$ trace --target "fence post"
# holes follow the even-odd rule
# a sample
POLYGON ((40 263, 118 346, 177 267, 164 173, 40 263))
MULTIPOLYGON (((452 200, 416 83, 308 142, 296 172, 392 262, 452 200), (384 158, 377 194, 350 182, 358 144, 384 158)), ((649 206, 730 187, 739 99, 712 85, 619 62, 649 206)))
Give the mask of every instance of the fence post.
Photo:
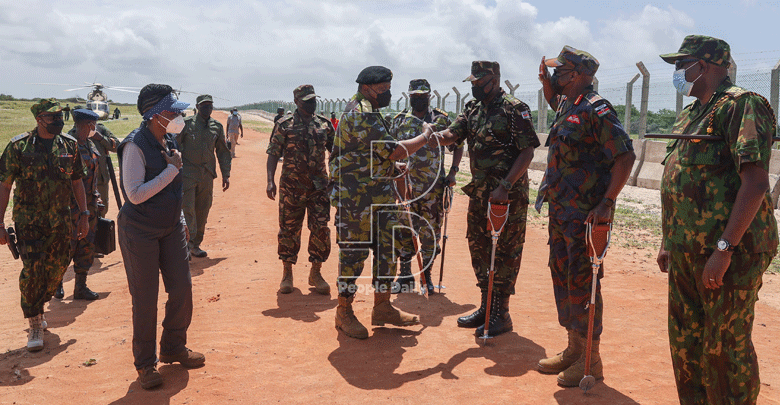
POLYGON ((640 110, 640 122, 638 131, 639 139, 643 139, 646 133, 647 119, 649 95, 650 83, 650 74, 641 60, 636 65, 643 77, 642 88, 642 94, 640 110))
POLYGON ((461 106, 461 110, 462 112, 465 108, 465 104, 467 103, 467 99, 472 95, 468 94, 465 94, 467 95, 464 95, 461 101, 462 105, 461 106))
POLYGON ((505 80, 505 84, 506 84, 509 90, 510 95, 514 96, 515 91, 519 86, 519 84, 518 84, 514 86, 508 81, 510 80, 505 80))
POLYGON ((453 87, 452 89, 456 96, 456 115, 459 114, 460 114, 461 108, 461 95, 459 91, 458 91, 456 87, 453 87))
POLYGON ((396 104, 396 111, 401 111, 400 106, 400 101, 404 99, 403 97, 399 97, 396 104))
POLYGON ((433 90, 433 94, 434 93, 437 100, 436 107, 437 108, 441 108, 441 96, 437 90, 433 90))
POLYGON ((441 102, 441 106, 440 108, 441 110, 446 112, 446 98, 451 94, 448 92, 442 97, 441 102))
MULTIPOLYGON (((779 113, 778 109, 780 106, 780 60, 774 67, 771 72, 770 91, 770 103, 777 119, 779 113)), ((778 134, 780 134, 780 127, 778 130, 778 134)))
POLYGON ((594 75, 593 79, 592 84, 595 92, 598 92, 599 84, 599 80, 594 75))
POLYGON ((730 65, 728 69, 730 79, 731 79, 732 83, 737 84, 737 65, 736 63, 730 55, 730 65))
POLYGON ((405 100, 405 105, 404 109, 407 109, 409 104, 409 96, 404 92, 402 92, 402 95, 405 100))
POLYGON ((545 133, 547 129, 547 110, 548 104, 544 96, 543 88, 538 91, 538 97, 537 120, 537 133, 545 133))
POLYGON ((625 107, 624 122, 623 124, 626 131, 629 135, 631 131, 630 127, 631 123, 632 104, 632 100, 633 86, 636 81, 641 75, 637 73, 627 84, 626 91, 626 98, 625 107))

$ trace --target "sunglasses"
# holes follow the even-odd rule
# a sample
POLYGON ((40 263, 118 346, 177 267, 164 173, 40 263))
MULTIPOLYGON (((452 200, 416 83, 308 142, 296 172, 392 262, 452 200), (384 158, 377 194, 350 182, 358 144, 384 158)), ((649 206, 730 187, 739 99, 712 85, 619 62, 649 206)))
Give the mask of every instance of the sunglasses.
POLYGON ((683 68, 683 66, 689 63, 698 61, 698 59, 692 59, 688 58, 690 59, 684 59, 676 60, 674 65, 676 70, 684 69, 683 68))

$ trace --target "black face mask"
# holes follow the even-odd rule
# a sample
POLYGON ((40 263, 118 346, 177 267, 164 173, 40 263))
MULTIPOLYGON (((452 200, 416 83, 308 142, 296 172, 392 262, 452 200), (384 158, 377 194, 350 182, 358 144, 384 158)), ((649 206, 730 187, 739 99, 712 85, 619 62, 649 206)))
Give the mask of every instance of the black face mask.
POLYGON ((301 109, 308 114, 311 115, 316 111, 317 103, 316 98, 312 98, 311 100, 303 101, 301 104, 301 109))
POLYGON ((49 134, 55 135, 60 134, 64 126, 64 121, 55 121, 51 123, 46 125, 46 129, 49 134))
POLYGON ((410 104, 412 108, 415 112, 422 112, 427 111, 427 110, 429 106, 429 99, 426 97, 412 97, 414 98, 410 98, 410 104))
POLYGON ((389 106, 391 101, 391 92, 389 88, 388 90, 384 92, 377 95, 376 97, 376 101, 378 105, 378 108, 381 108, 389 106))
MULTIPOLYGON (((560 95, 563 91, 565 85, 560 83, 560 77, 559 72, 555 71, 551 77, 550 78, 550 83, 553 90, 555 94, 559 94, 560 95)), ((570 72, 565 72, 564 75, 569 73, 570 72)), ((571 79, 568 81, 571 82, 571 79)))
POLYGON ((490 82, 491 81, 489 81, 482 86, 480 86, 472 85, 472 96, 478 101, 483 101, 488 95, 485 91, 485 89, 490 82))

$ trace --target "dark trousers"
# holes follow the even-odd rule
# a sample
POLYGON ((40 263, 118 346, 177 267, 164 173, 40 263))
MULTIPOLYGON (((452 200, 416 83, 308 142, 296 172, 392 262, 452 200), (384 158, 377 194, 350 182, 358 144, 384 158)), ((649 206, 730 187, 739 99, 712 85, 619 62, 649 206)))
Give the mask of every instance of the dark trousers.
POLYGON ((162 323, 163 330, 160 342, 160 354, 174 355, 186 350, 187 330, 191 321, 193 305, 192 300, 192 284, 188 259, 187 243, 183 226, 180 222, 173 227, 162 229, 146 225, 132 220, 120 212, 118 219, 118 238, 127 276, 129 289, 132 298, 133 316, 133 346, 134 364, 137 370, 153 365, 157 362, 156 349, 157 305, 160 273, 168 296, 165 308, 165 316, 162 323))

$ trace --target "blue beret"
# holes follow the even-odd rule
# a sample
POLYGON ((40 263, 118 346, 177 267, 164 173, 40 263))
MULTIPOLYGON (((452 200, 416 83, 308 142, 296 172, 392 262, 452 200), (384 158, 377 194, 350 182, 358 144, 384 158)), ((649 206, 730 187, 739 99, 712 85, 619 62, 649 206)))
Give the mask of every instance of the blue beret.
POLYGON ((74 121, 97 121, 99 117, 98 114, 91 110, 87 109, 74 109, 72 113, 74 121))

